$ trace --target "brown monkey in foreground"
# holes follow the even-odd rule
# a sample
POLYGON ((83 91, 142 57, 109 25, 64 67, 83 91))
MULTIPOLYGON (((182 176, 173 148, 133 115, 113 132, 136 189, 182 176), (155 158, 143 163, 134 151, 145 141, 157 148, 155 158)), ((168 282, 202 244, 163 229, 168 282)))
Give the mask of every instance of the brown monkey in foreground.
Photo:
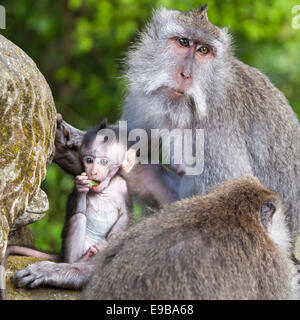
POLYGON ((285 217, 282 212, 282 204, 278 195, 261 185, 257 179, 250 175, 239 179, 229 181, 216 187, 207 194, 186 199, 166 206, 156 214, 124 233, 122 237, 97 258, 97 267, 83 293, 83 299, 200 299, 295 299, 296 295, 292 283, 292 277, 295 272, 294 266, 289 257, 290 239, 285 217))

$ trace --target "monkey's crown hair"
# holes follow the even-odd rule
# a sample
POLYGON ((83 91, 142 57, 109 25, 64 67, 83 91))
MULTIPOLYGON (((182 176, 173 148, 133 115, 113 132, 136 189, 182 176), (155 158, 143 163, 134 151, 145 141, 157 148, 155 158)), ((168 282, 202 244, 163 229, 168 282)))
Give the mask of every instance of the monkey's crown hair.
POLYGON ((200 13, 205 13, 203 12, 207 11, 208 4, 207 3, 194 10, 191 11, 193 11, 202 14, 200 13))
POLYGON ((106 129, 108 124, 107 118, 104 118, 104 119, 100 124, 98 127, 98 131, 102 129, 106 129))
POLYGON ((98 126, 87 131, 84 136, 82 141, 82 145, 86 145, 87 146, 91 144, 93 142, 97 135, 98 131, 103 130, 101 129, 106 129, 108 124, 107 122, 107 118, 105 118, 98 126))

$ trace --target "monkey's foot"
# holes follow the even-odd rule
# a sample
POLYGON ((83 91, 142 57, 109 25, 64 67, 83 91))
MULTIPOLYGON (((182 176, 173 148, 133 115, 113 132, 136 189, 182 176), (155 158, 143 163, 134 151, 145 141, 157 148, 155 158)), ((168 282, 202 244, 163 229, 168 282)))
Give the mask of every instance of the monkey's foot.
POLYGON ((46 285, 69 289, 79 289, 83 287, 87 282, 94 268, 94 264, 80 263, 69 264, 67 263, 58 263, 43 261, 30 265, 24 269, 19 271, 12 276, 11 280, 16 282, 16 286, 21 287, 28 286, 26 287, 34 288, 42 285, 46 285))
POLYGON ((16 287, 22 287, 26 286, 32 288, 47 284, 51 285, 55 285, 54 283, 55 273, 58 272, 57 264, 47 261, 43 261, 30 265, 24 269, 17 272, 11 277, 11 280, 16 282, 16 287))

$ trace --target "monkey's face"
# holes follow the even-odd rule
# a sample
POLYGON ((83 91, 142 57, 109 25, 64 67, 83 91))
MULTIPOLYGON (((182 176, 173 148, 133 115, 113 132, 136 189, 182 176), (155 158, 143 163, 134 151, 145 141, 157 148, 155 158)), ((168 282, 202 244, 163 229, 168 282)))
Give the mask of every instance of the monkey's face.
POLYGON ((144 94, 149 96, 158 95, 169 100, 176 105, 193 101, 197 104, 204 100, 206 92, 210 92, 214 83, 220 76, 220 66, 224 64, 230 48, 230 38, 227 32, 215 26, 209 22, 205 11, 193 11, 187 13, 173 10, 161 9, 155 13, 152 23, 141 37, 141 42, 129 54, 129 69, 127 75, 130 82, 130 88, 137 94, 144 94))
POLYGON ((114 171, 114 167, 119 168, 111 161, 113 160, 103 156, 88 155, 84 156, 83 161, 88 178, 91 180, 93 185, 92 190, 96 192, 102 190, 103 184, 103 183, 108 177, 110 172, 114 171))
POLYGON ((125 151, 122 145, 118 143, 105 143, 98 141, 96 138, 92 144, 87 147, 83 147, 81 151, 81 158, 87 175, 90 181, 91 179, 93 184, 92 191, 95 192, 100 192, 107 187, 111 179, 118 171, 121 166, 125 156, 125 151))

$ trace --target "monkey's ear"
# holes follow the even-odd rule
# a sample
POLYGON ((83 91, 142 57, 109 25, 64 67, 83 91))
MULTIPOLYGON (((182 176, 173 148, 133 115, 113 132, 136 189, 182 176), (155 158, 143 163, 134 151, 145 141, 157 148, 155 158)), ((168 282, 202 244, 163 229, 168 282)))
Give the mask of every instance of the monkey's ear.
POLYGON ((204 19, 208 20, 207 11, 208 4, 206 3, 196 10, 201 18, 201 19, 205 18, 204 19))
POLYGON ((208 4, 207 3, 203 5, 199 8, 199 10, 200 12, 207 11, 208 4))
POLYGON ((106 117, 101 123, 98 128, 98 130, 105 129, 107 128, 108 122, 106 117))
POLYGON ((265 201, 262 205, 260 215, 261 222, 265 229, 268 229, 269 226, 272 221, 273 216, 276 210, 276 205, 274 202, 270 201, 265 201))
POLYGON ((127 173, 129 173, 131 171, 135 164, 136 158, 136 150, 132 149, 129 149, 126 153, 125 159, 124 160, 122 164, 122 169, 127 173))

